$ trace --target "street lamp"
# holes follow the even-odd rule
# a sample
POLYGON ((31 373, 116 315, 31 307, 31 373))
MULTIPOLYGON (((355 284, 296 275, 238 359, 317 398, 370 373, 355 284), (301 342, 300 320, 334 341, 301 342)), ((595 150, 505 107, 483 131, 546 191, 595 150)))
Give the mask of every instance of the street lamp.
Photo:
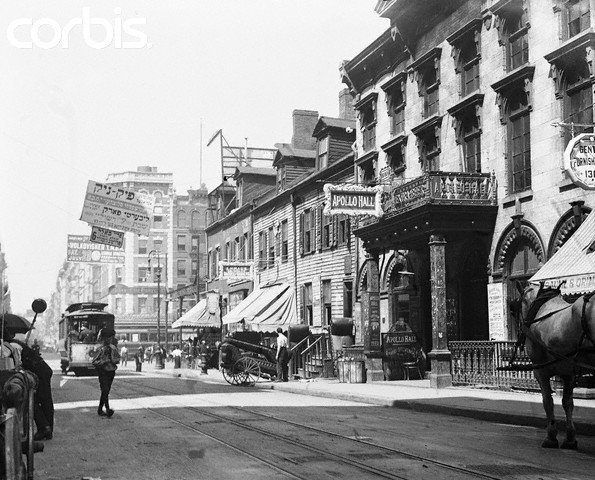
POLYGON ((157 342, 159 351, 155 354, 156 364, 156 369, 164 369, 164 360, 162 355, 161 344, 160 312, 161 309, 160 304, 160 296, 161 274, 161 266, 160 261, 161 257, 160 253, 156 250, 151 250, 148 255, 148 264, 150 269, 152 256, 157 258, 157 272, 156 276, 157 280, 157 342))

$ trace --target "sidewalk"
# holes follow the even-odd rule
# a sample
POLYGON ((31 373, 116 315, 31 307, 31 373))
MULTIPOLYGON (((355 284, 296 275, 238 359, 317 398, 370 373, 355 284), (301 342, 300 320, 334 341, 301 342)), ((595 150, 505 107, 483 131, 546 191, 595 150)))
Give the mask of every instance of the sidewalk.
MULTIPOLYGON (((502 391, 498 390, 463 387, 451 387, 439 390, 430 387, 429 380, 389 381, 366 383, 341 383, 336 379, 312 379, 279 383, 263 380, 256 383, 254 388, 269 389, 307 395, 335 398, 383 406, 469 417, 486 421, 545 428, 546 422, 540 393, 502 391)), ((157 370, 154 365, 144 363, 142 372, 187 378, 195 378, 204 381, 226 383, 220 371, 210 369, 207 375, 201 375, 200 371, 187 368, 173 369, 173 362, 166 362, 164 370, 157 370)), ((595 400, 574 399, 574 420, 578 435, 595 435, 595 400)), ((565 418, 560 395, 554 395, 556 417, 562 431, 565 418)), ((134 370, 134 364, 129 363, 123 370, 134 370)))

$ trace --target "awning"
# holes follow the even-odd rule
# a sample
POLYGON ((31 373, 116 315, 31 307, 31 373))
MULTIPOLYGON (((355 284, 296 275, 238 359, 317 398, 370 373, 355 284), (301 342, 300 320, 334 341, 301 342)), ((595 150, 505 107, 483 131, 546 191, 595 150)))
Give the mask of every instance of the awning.
POLYGON ((595 291, 595 214, 589 214, 580 226, 564 244, 543 266, 530 280, 530 282, 538 282, 545 281, 545 285, 549 287, 557 287, 562 281, 566 282, 561 288, 562 294, 580 294, 595 291))
POLYGON ((172 328, 189 327, 197 328, 198 327, 220 327, 220 320, 218 314, 212 314, 207 311, 207 299, 203 299, 179 318, 172 324, 172 328))
POLYGON ((223 317, 223 323, 228 324, 237 323, 242 321, 254 331, 258 331, 269 332, 273 331, 278 327, 286 328, 289 324, 297 324, 296 302, 294 290, 288 283, 278 283, 270 285, 262 285, 251 293, 243 300, 231 311, 223 317))

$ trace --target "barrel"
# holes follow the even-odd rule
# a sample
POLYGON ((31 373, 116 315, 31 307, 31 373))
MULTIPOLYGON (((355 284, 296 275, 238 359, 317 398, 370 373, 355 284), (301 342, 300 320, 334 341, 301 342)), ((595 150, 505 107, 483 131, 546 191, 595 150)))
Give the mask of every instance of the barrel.
POLYGON ((340 318, 336 319, 333 319, 330 326, 330 331, 331 335, 342 336, 351 336, 353 333, 353 320, 348 318, 340 318))

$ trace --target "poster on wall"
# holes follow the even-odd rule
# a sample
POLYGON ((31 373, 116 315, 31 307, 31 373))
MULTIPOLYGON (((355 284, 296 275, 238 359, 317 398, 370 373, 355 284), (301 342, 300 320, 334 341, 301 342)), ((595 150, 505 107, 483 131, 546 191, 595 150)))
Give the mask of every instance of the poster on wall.
POLYGON ((506 340, 506 334, 504 308, 504 300, 503 283, 492 283, 487 285, 488 307, 489 333, 491 340, 501 341, 506 340))

